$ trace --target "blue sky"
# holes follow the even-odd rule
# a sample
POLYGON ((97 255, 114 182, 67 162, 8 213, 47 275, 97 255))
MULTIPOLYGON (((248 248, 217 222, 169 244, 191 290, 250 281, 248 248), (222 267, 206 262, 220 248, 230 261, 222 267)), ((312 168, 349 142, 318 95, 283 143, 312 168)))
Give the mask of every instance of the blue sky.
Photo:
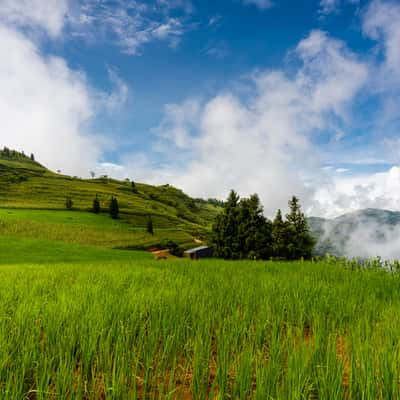
POLYGON ((399 128, 400 118, 400 2, 393 0, 320 0, 300 2, 285 0, 228 0, 210 1, 188 0, 48 0, 0 0, 0 51, 5 62, 0 69, 0 116, 4 120, 0 144, 31 152, 52 168, 87 177, 90 171, 159 184, 170 182, 197 197, 224 197, 231 187, 244 194, 259 192, 269 215, 284 204, 292 193, 299 195, 310 214, 331 216, 363 207, 400 208, 399 128))

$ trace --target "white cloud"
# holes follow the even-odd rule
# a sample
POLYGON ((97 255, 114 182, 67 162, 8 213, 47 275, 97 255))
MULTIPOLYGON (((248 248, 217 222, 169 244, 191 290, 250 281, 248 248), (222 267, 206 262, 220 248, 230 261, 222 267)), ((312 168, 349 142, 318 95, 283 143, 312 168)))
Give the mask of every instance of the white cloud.
POLYGON ((370 4, 364 16, 363 25, 364 33, 373 39, 377 40, 382 47, 384 55, 384 61, 379 66, 379 82, 382 89, 389 90, 394 89, 399 92, 399 87, 393 83, 400 83, 400 4, 397 2, 374 0, 370 4))
POLYGON ((126 102, 128 98, 130 90, 127 84, 119 75, 116 69, 109 67, 108 69, 108 73, 110 81, 114 86, 113 91, 107 94, 100 92, 99 97, 103 100, 100 106, 102 106, 109 111, 112 112, 119 110, 126 102))
POLYGON ((319 9, 320 14, 326 15, 329 14, 338 12, 344 3, 358 4, 360 0, 321 0, 320 3, 320 11, 319 9))
POLYGON ((91 42, 96 42, 100 40, 118 45, 124 53, 131 55, 140 55, 144 45, 154 41, 166 41, 170 47, 176 47, 189 27, 185 23, 186 17, 193 9, 191 1, 174 1, 158 0, 154 2, 150 2, 131 0, 117 0, 111 7, 107 0, 86 0, 77 3, 75 7, 71 8, 68 17, 68 28, 72 35, 80 36, 91 42), (170 12, 175 9, 183 9, 183 15, 172 17, 170 12))
POLYGON ((256 191, 260 194, 269 215, 284 205, 292 194, 298 194, 306 206, 311 205, 313 190, 307 182, 314 179, 323 179, 319 166, 318 149, 313 146, 312 139, 314 130, 329 129, 333 126, 332 115, 336 118, 347 117, 346 106, 354 97, 367 78, 367 68, 348 50, 342 42, 331 38, 321 31, 315 31, 300 42, 295 52, 301 64, 296 74, 291 76, 281 71, 267 71, 255 74, 249 83, 254 86, 247 100, 232 92, 224 92, 207 101, 189 100, 180 105, 170 105, 165 108, 166 116, 158 130, 161 141, 158 148, 167 155, 166 166, 159 168, 158 182, 168 176, 169 182, 183 188, 194 196, 225 197, 230 189, 235 187, 243 196, 256 191))
POLYGON ((243 3, 247 5, 254 5, 259 8, 262 9, 267 9, 272 7, 273 6, 273 2, 270 0, 243 0, 243 3))
POLYGON ((38 159, 52 167, 73 174, 86 173, 98 161, 102 150, 99 140, 87 133, 86 129, 94 110, 94 101, 83 74, 71 70, 60 57, 45 57, 34 43, 17 31, 0 24, 0 53, 1 57, 0 70, 0 115, 2 126, 0 132, 0 143, 9 147, 34 153, 38 159))
POLYGON ((64 21, 68 8, 68 0, 0 0, 0 21, 10 24, 15 24, 21 26, 33 28, 40 28, 44 30, 53 37, 58 37, 61 33, 64 25, 64 21))
POLYGON ((324 215, 329 217, 333 217, 347 212, 367 208, 379 208, 391 210, 398 210, 400 202, 400 166, 395 166, 384 172, 354 176, 334 178, 330 184, 320 188, 315 195, 316 201, 313 206, 312 211, 314 215, 324 215))

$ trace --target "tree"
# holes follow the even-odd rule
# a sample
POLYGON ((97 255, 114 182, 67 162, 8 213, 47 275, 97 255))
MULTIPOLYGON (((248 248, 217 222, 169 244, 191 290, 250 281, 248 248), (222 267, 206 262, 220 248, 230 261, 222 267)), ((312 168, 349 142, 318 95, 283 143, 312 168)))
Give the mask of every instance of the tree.
POLYGON ((119 214, 119 209, 118 200, 114 197, 112 197, 110 202, 109 211, 110 215, 112 219, 117 219, 119 214))
POLYGON ((69 196, 66 200, 66 204, 65 202, 66 207, 68 210, 72 210, 73 206, 73 202, 71 198, 69 196))
POLYGON ((95 172, 94 171, 90 171, 90 175, 93 180, 95 177, 95 172))
POLYGON ((137 190, 136 185, 134 181, 132 181, 131 184, 131 189, 133 193, 137 193, 137 190))
POLYGON ((308 224, 304 214, 301 210, 301 208, 298 197, 293 196, 289 203, 289 212, 286 217, 288 226, 288 234, 287 253, 286 257, 289 259, 310 258, 315 245, 315 241, 310 232, 308 224))
POLYGON ((151 216, 148 216, 147 225, 147 231, 149 234, 154 235, 153 223, 152 218, 151 216))
POLYGON ((271 234, 271 223, 263 214, 263 208, 257 194, 253 194, 247 199, 242 199, 239 204, 239 225, 238 232, 239 238, 240 258, 259 259, 267 259, 272 255, 271 234))
POLYGON ((255 194, 246 199, 239 200, 239 196, 232 190, 227 200, 224 204, 223 212, 218 215, 212 229, 211 238, 211 245, 214 247, 215 255, 227 259, 266 259, 270 257, 272 253, 271 238, 271 223, 263 214, 263 208, 257 194, 255 194))
POLYGON ((100 203, 100 202, 98 198, 97 193, 96 196, 94 200, 93 201, 93 211, 95 214, 99 214, 101 210, 100 203))
POLYGON ((239 219, 239 197, 235 191, 232 189, 226 202, 222 213, 218 214, 215 222, 212 228, 211 239, 211 243, 214 248, 215 254, 217 257, 221 257, 227 259, 232 259, 239 258, 240 254, 238 233, 239 219))
POLYGON ((276 216, 272 223, 272 250, 273 256, 281 258, 286 258, 287 254, 288 234, 288 227, 287 222, 283 220, 282 214, 280 209, 278 209, 276 216))
POLYGON ((35 161, 35 157, 33 153, 31 153, 30 158, 32 161, 35 161))

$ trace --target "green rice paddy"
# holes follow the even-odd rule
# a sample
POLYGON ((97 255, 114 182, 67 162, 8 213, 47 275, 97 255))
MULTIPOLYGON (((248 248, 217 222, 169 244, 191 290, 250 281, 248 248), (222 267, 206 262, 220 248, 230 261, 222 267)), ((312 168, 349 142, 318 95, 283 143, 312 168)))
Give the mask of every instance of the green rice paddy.
POLYGON ((9 399, 391 399, 400 398, 399 365, 400 337, 400 275, 376 270, 351 269, 331 262, 230 262, 215 260, 192 262, 188 260, 153 261, 146 253, 128 252, 59 244, 57 249, 51 242, 2 238, 0 245, 0 398, 9 399), (40 259, 40 252, 54 257, 40 259))

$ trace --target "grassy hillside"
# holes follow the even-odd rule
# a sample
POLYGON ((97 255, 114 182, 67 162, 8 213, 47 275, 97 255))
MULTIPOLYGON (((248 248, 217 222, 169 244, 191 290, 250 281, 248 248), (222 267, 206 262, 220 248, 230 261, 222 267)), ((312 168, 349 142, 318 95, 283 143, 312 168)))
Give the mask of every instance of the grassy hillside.
POLYGON ((109 247, 130 247, 143 248, 161 245, 167 238, 188 246, 196 240, 205 238, 213 220, 220 209, 210 202, 192 199, 177 188, 167 185, 157 187, 136 182, 136 192, 132 191, 131 182, 106 178, 84 179, 62 175, 51 171, 20 153, 14 152, 10 154, 0 151, 0 235, 38 237, 49 240, 55 239, 74 243, 91 244, 109 247), (111 220, 107 213, 109 202, 112 196, 117 197, 120 208, 120 218, 116 221, 111 220), (95 215, 89 212, 96 194, 100 201, 103 214, 95 215), (149 215, 152 216, 155 232, 154 236, 147 234, 145 229, 149 215), (65 205, 67 197, 73 200, 73 211, 67 211, 65 205))

